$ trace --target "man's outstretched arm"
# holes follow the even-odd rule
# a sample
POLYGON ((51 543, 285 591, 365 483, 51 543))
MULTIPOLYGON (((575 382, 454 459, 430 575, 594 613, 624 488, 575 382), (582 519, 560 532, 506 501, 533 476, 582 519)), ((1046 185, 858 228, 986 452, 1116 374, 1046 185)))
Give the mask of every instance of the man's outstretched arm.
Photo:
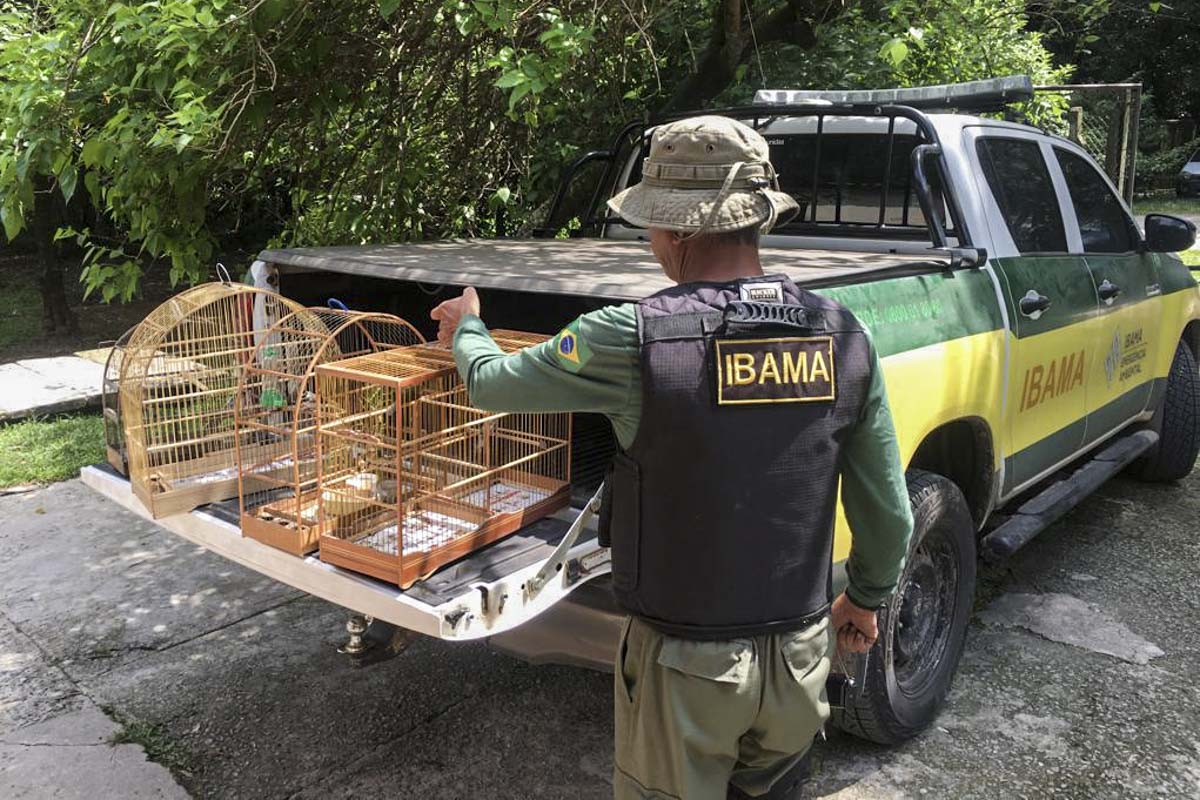
POLYGON ((612 420, 616 435, 623 446, 629 446, 636 431, 640 401, 640 378, 637 368, 636 315, 633 306, 611 306, 581 316, 548 341, 512 354, 505 354, 492 339, 479 315, 478 299, 471 300, 469 289, 461 298, 455 298, 434 309, 433 316, 440 321, 439 341, 453 345, 456 363, 474 405, 484 410, 510 412, 554 412, 571 411, 603 413, 612 420))
POLYGON ((833 610, 834 622, 843 649, 861 653, 869 648, 877 635, 876 610, 895 592, 904 564, 913 528, 913 522, 905 477, 878 356, 871 346, 872 375, 868 395, 857 424, 842 454, 841 495, 843 506, 852 534, 852 546, 846 567, 849 584, 844 595, 836 599, 833 610))

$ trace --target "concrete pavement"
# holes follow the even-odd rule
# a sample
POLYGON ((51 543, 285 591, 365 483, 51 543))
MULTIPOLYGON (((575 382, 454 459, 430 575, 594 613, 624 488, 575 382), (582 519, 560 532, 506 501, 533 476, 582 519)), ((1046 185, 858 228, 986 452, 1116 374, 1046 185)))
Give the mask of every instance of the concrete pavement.
POLYGON ((39 416, 100 407, 104 366, 108 348, 100 350, 88 351, 75 355, 21 360, 0 365, 0 385, 5 387, 0 399, 0 421, 9 421, 32 416, 39 416))
MULTIPOLYGON (((69 797, 72 786, 91 785, 89 797, 170 796, 181 787, 197 797, 258 798, 412 797, 433 800, 480 797, 597 799, 610 797, 611 741, 610 677, 572 668, 527 666, 477 645, 455 645, 424 639, 393 661, 358 670, 335 651, 346 616, 341 610, 236 567, 100 500, 76 480, 0 500, 0 797, 69 797), (111 725, 170 765, 178 785, 163 782, 168 771, 107 744, 100 707, 117 719, 111 725), (118 792, 97 777, 102 762, 125 777, 118 792), (70 755, 47 753, 37 742, 54 735, 70 755)), ((897 749, 877 747, 834 732, 818 749, 812 796, 853 799, 904 797, 1200 797, 1200 691, 1194 667, 1200 657, 1195 570, 1200 548, 1195 532, 1200 477, 1177 487, 1117 480, 1000 569, 982 571, 977 614, 955 686, 937 726, 897 749)))

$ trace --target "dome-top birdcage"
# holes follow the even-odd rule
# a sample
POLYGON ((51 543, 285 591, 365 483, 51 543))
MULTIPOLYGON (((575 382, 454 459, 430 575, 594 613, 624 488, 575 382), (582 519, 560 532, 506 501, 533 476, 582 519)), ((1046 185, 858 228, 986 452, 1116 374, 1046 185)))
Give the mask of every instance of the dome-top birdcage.
POLYGON ((316 549, 321 529, 317 499, 315 370, 319 365, 355 356, 423 343, 426 339, 408 322, 389 314, 340 310, 331 308, 309 308, 282 317, 263 337, 243 374, 242 385, 237 394, 236 415, 242 534, 299 555, 316 549))
POLYGON ((123 426, 120 409, 119 388, 126 346, 135 328, 130 328, 113 343, 105 363, 102 383, 101 400, 106 449, 106 458, 109 464, 122 475, 128 475, 127 457, 123 426))
POLYGON ((225 281, 195 286, 165 301, 136 327, 125 344, 120 371, 120 416, 124 429, 129 477, 134 492, 156 518, 190 510, 201 504, 234 497, 238 488, 235 446, 236 436, 234 406, 242 371, 251 362, 256 346, 276 320, 303 307, 271 291, 225 281))

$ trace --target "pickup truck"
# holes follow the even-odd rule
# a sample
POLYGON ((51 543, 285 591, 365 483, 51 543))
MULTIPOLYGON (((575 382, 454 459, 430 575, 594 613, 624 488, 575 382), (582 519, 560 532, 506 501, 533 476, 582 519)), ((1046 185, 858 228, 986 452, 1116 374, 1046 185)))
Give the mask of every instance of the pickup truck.
MULTIPOLYGON (((978 558, 1001 559, 1014 551, 1122 469, 1155 482, 1177 480, 1189 473, 1200 449, 1200 298, 1195 281, 1174 253, 1194 244, 1195 227, 1183 220, 1152 213, 1140 228, 1104 173, 1078 144, 1032 127, 960 111, 997 111, 1032 89, 1027 78, 889 92, 760 92, 751 106, 718 111, 755 125, 767 139, 784 189, 797 197, 802 213, 763 239, 763 267, 843 303, 869 326, 881 356, 917 525, 899 590, 881 615, 881 636, 868 656, 834 664, 834 722, 853 734, 886 744, 913 736, 934 718, 951 685, 971 613, 978 558)), ((391 311, 425 324, 432 304, 468 284, 480 289, 488 324, 554 333, 581 312, 642 297, 668 285, 646 245, 647 232, 605 215, 605 199, 637 179, 650 125, 635 122, 617 134, 609 149, 585 154, 569 170, 544 232, 570 237, 265 250, 258 273, 277 271, 280 292, 307 303, 335 294, 357 308, 391 311)), ((608 588, 610 557, 589 525, 566 539, 575 511, 537 523, 466 557, 404 591, 321 562, 284 553, 239 535, 236 500, 157 520, 158 525, 252 569, 384 624, 447 640, 487 639, 498 649, 531 660, 608 668, 621 620, 608 588)), ((616 445, 606 419, 580 413, 573 425, 573 504, 586 506, 616 445)), ((136 513, 147 514, 119 473, 99 465, 83 470, 84 482, 136 513)), ((839 512, 833 560, 844 563, 852 536, 839 512)))

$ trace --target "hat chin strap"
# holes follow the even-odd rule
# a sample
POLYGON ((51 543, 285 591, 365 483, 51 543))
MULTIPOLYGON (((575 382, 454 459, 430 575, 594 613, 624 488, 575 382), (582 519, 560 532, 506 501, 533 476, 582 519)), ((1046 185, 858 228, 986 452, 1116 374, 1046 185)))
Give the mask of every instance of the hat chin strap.
MULTIPOLYGON (((712 226, 720 210, 721 205, 728 194, 741 169, 747 162, 740 161, 732 164, 706 218, 698 229, 681 237, 680 241, 687 241, 700 235, 712 226)), ((775 179, 755 178, 754 190, 760 193, 767 204, 768 212, 768 217, 760 228, 763 232, 771 230, 777 220, 777 211, 764 190, 773 183, 778 187, 778 180, 768 164, 768 169, 775 179)))

